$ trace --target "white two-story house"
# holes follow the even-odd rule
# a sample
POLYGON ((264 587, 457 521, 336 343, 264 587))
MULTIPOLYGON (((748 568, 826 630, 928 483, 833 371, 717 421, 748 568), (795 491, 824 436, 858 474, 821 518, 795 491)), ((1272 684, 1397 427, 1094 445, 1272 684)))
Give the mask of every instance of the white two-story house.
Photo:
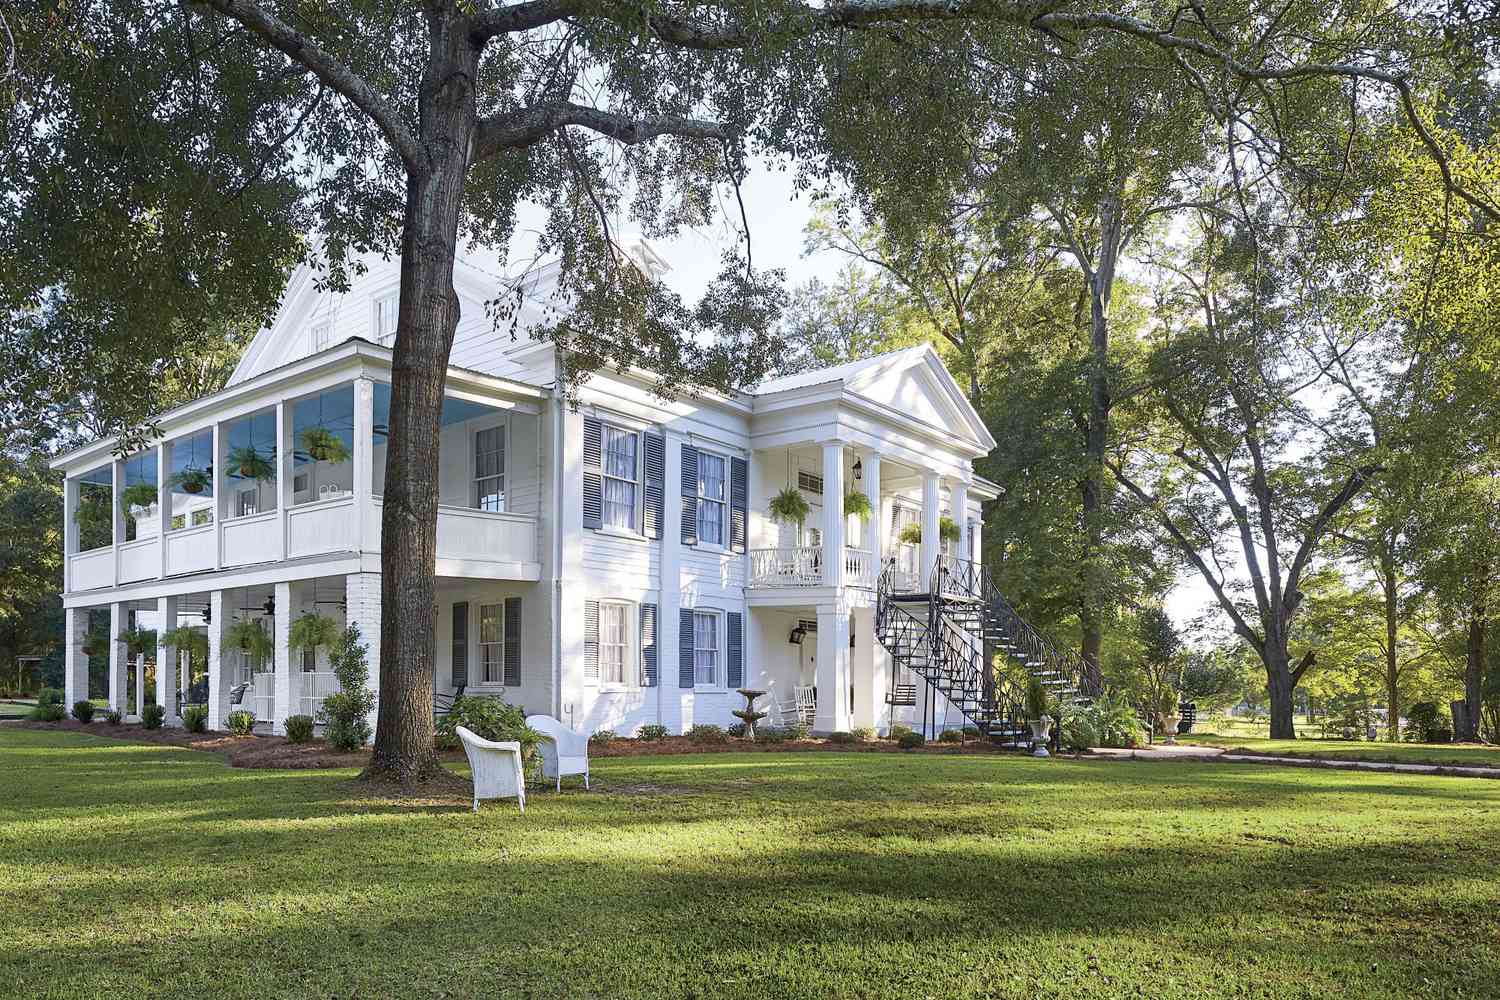
MULTIPOLYGON (((656 397, 649 374, 599 373, 578 387, 576 406, 559 385, 554 345, 520 336, 495 332, 484 306, 504 286, 494 267, 465 257, 455 278, 463 309, 447 380, 440 451, 431 458, 442 487, 437 548, 436 691, 494 694, 587 731, 731 724, 744 686, 766 691, 772 722, 785 721, 800 692, 817 732, 881 727, 909 719, 927 694, 916 677, 898 677, 874 633, 874 587, 882 570, 900 587, 918 591, 940 548, 977 560, 980 504, 995 492, 971 467, 995 442, 929 346, 768 380, 744 393, 656 397), (812 511, 801 525, 770 518, 768 502, 788 484, 800 490, 812 511), (843 496, 858 491, 872 500, 871 517, 844 516, 843 496), (939 542, 942 517, 959 526, 957 541, 939 542)), ((246 710, 275 732, 294 714, 313 714, 335 684, 324 647, 293 647, 294 624, 308 613, 360 625, 369 643, 372 687, 378 683, 382 483, 399 265, 375 258, 345 293, 321 289, 306 266, 293 273, 274 321, 257 335, 225 389, 160 415, 157 443, 130 455, 108 438, 61 456, 52 464, 66 474, 66 699, 101 698, 130 718, 155 701, 175 724, 187 704, 205 704, 210 728, 222 728, 231 710, 246 710), (108 657, 108 690, 89 690, 88 655, 108 657), (131 647, 123 638, 129 629, 155 629, 159 646, 131 647), (246 649, 244 622, 263 628, 270 644, 246 649)), ((549 274, 528 277, 533 297, 545 296, 549 274)))

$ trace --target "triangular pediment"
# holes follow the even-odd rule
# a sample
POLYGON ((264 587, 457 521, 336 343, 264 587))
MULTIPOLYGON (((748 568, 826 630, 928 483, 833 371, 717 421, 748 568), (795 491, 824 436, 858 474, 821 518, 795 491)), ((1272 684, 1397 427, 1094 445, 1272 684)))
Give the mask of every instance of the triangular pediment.
POLYGON ((957 436, 985 451, 994 447, 994 440, 954 379, 929 344, 917 349, 900 352, 885 363, 873 365, 859 372, 846 382, 846 389, 921 423, 957 436))

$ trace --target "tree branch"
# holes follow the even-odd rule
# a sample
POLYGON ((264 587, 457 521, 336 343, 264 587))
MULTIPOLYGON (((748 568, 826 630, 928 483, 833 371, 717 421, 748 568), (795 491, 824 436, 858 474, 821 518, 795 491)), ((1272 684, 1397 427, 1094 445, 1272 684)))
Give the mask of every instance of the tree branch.
POLYGON ((496 35, 526 31, 545 26, 581 12, 582 5, 574 0, 528 0, 524 2, 495 7, 475 13, 469 20, 469 34, 475 45, 482 45, 496 35))
POLYGON ((469 162, 477 162, 505 150, 529 147, 559 129, 571 126, 581 127, 628 145, 640 143, 664 135, 722 141, 732 139, 730 129, 716 122, 672 116, 633 118, 565 101, 552 101, 480 119, 476 124, 469 162))
POLYGON ((1369 478, 1382 471, 1384 467, 1371 465, 1358 467, 1351 474, 1341 489, 1323 505, 1313 523, 1305 534, 1288 572, 1283 597, 1283 604, 1289 614, 1301 600, 1296 597, 1300 577, 1319 539, 1332 518, 1363 489, 1369 478))
POLYGON ((409 170, 420 170, 425 166, 426 157, 416 138, 402 122, 395 108, 365 80, 342 63, 310 37, 303 34, 250 0, 191 0, 205 5, 237 21, 313 73, 327 86, 344 97, 361 110, 381 129, 394 150, 409 170))

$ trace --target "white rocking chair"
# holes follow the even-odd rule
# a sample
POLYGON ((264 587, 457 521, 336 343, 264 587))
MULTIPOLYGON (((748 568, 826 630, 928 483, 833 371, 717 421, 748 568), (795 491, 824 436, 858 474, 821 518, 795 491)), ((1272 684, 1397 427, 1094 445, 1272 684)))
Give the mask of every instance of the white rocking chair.
POLYGON ((807 726, 813 725, 816 717, 816 692, 814 686, 796 686, 795 691, 798 721, 807 726))
POLYGON ((565 775, 583 775, 586 791, 589 786, 588 738, 566 726, 553 717, 545 715, 534 715, 526 718, 526 724, 545 737, 539 748, 542 756, 544 777, 555 779, 557 790, 561 791, 561 778, 565 775))
POLYGON ((474 795, 473 810, 478 813, 480 799, 517 798, 522 814, 525 806, 525 786, 520 744, 514 741, 499 742, 483 739, 465 727, 459 726, 454 730, 463 743, 473 776, 474 795))

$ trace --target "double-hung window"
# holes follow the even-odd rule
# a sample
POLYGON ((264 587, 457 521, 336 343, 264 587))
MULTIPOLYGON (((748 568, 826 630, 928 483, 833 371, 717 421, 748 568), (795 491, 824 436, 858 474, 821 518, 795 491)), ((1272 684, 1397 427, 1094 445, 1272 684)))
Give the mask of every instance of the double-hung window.
POLYGON ((725 513, 727 492, 726 477, 726 460, 721 456, 699 451, 699 470, 698 537, 701 543, 716 545, 725 545, 725 513))
POLYGON ((601 681, 606 684, 624 685, 633 682, 630 669, 629 628, 629 606, 623 603, 608 602, 600 604, 599 656, 601 681))
POLYGON ((498 604, 480 605, 479 648, 480 674, 484 684, 500 684, 504 682, 504 644, 503 639, 504 605, 498 604))
POLYGON ((698 685, 717 686, 720 682, 721 638, 719 614, 711 612, 695 612, 693 617, 694 631, 694 682, 698 685))
POLYGON ((475 507, 482 511, 501 512, 505 511, 505 431, 503 426, 479 430, 475 434, 475 507))
POLYGON ((376 342, 382 345, 389 346, 394 340, 397 328, 398 314, 398 292, 393 292, 374 299, 373 330, 376 342))
POLYGON ((604 525, 633 530, 638 529, 637 504, 639 481, 639 434, 605 425, 602 429, 603 480, 602 521, 604 525))

